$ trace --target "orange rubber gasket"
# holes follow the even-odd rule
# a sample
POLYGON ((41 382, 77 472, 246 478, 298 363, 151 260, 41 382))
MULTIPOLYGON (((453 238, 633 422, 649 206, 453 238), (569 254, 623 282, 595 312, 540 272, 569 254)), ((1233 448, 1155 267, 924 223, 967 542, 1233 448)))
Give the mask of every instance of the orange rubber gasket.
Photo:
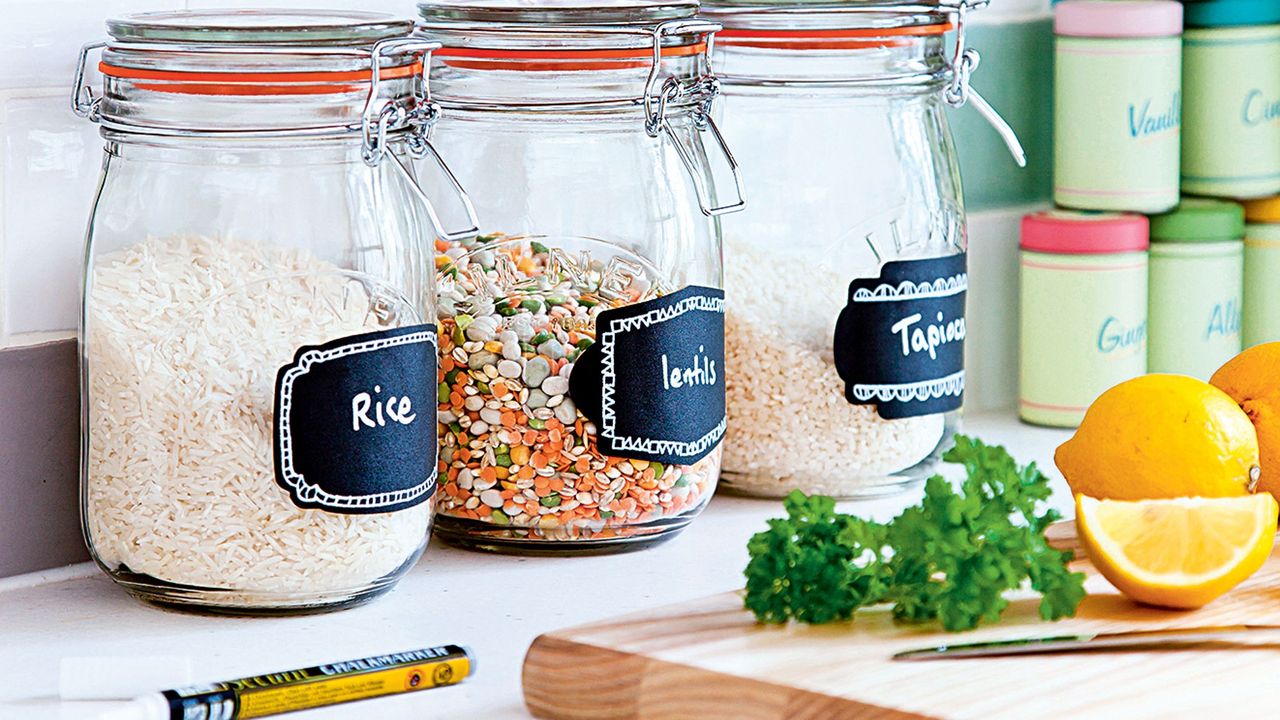
MULTIPOLYGON (((149 81, 135 84, 139 89, 182 94, 213 95, 312 95, 345 93, 361 90, 361 84, 370 83, 372 74, 370 70, 294 72, 222 72, 157 70, 121 67, 101 62, 98 67, 104 76, 123 79, 149 81)), ((380 79, 396 79, 414 76, 424 71, 421 61, 400 66, 381 68, 379 75, 380 79)))
POLYGON ((912 40, 901 38, 924 37, 942 35, 954 29, 954 23, 946 22, 927 25, 877 29, 873 28, 811 29, 794 30, 782 29, 761 30, 743 29, 724 29, 717 34, 717 42, 724 46, 794 49, 863 49, 905 46, 912 40))
MULTIPOLYGON (((650 64, 653 51, 647 48, 605 49, 526 49, 444 48, 433 53, 447 65, 467 69, 513 70, 532 71, 624 69, 644 67, 650 64)), ((661 52, 662 57, 685 57, 705 53, 707 46, 706 41, 682 46, 664 47, 661 52)))

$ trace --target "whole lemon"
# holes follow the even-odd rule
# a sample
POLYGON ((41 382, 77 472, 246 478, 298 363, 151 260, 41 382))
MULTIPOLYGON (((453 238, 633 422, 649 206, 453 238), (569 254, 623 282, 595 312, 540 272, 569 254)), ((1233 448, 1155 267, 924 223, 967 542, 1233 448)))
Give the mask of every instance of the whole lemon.
POLYGON ((1151 374, 1132 379, 1107 390, 1093 402, 1073 437, 1057 449, 1054 460, 1074 493, 1102 499, 1131 500, 1196 496, 1224 497, 1248 494, 1256 482, 1259 462, 1258 438, 1251 420, 1229 395, 1212 385, 1192 377, 1168 374, 1151 374))
POLYGON ((1251 347, 1230 360, 1211 377, 1210 382, 1233 398, 1254 424, 1259 442, 1261 475, 1259 487, 1280 499, 1280 342, 1270 342, 1251 347))

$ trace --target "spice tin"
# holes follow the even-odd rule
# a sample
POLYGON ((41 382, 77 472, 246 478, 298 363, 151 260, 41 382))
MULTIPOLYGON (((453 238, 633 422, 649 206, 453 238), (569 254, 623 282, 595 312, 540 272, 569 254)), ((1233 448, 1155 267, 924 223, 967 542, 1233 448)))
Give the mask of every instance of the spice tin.
POLYGON ((1185 199, 1175 211, 1150 218, 1149 329, 1148 371, 1153 372, 1180 373, 1207 380, 1220 366, 1241 351, 1241 336, 1244 212, 1240 205, 1227 201, 1204 199, 1185 199))
POLYGON ((1089 404, 1102 392, 1120 382, 1145 373, 1147 357, 1147 275, 1148 221, 1144 216, 1115 213, 1087 213, 1057 210, 1028 215, 1022 221, 1020 351, 1020 417, 1029 423, 1070 428, 1080 423, 1089 404))
POLYGON ((1184 54, 1184 88, 1188 98, 1183 139, 1182 190, 1189 194, 1253 199, 1280 192, 1280 4, 1272 0, 1205 0, 1186 4, 1186 26, 1184 54))
POLYGON ((1055 7, 1055 201, 1062 206, 1082 209, 1163 212, 1178 203, 1178 184, 1181 102, 1181 49, 1182 5, 1166 0, 1066 0, 1055 7))
POLYGON ((1243 324, 1242 339, 1244 348, 1264 342, 1280 341, 1280 282, 1276 282, 1280 275, 1280 196, 1246 202, 1244 206, 1246 221, 1243 257, 1243 324))

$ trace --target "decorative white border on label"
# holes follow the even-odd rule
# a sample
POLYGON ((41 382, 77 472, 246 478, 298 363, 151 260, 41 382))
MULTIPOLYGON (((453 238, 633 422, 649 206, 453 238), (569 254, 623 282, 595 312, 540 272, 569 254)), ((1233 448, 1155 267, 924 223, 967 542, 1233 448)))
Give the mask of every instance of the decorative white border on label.
POLYGON ((881 284, 873 290, 858 288, 852 295, 852 302, 894 302, 911 299, 948 297, 967 291, 967 273, 960 273, 947 278, 939 278, 932 282, 917 283, 910 281, 904 281, 895 286, 887 283, 881 284))
POLYGON ((615 450, 623 452, 640 452, 649 454, 694 457, 715 446, 723 436, 727 427, 727 415, 711 430, 696 441, 688 442, 615 435, 617 418, 614 409, 614 398, 616 377, 615 364, 615 335, 620 332, 662 323, 691 311, 706 311, 724 314, 724 298, 697 295, 684 299, 673 305, 653 309, 641 315, 619 319, 612 319, 607 330, 600 334, 601 360, 601 407, 602 433, 611 439, 615 450))
POLYGON ((961 396, 965 388, 965 371, 960 371, 941 378, 901 384, 855 384, 852 389, 854 397, 864 402, 875 400, 882 402, 897 401, 902 402, 931 400, 951 396, 961 396))
POLYGON ((341 357, 375 351, 395 346, 425 342, 431 345, 433 356, 438 356, 438 341, 434 329, 391 337, 375 339, 325 350, 314 349, 304 352, 282 376, 279 385, 279 416, 274 419, 279 429, 279 442, 280 472, 299 501, 337 508, 359 508, 365 510, 410 502, 433 491, 436 483, 436 473, 433 466, 423 483, 411 488, 372 495, 335 495, 310 482, 294 468, 292 440, 289 415, 291 406, 293 385, 297 378, 308 373, 313 366, 341 357))

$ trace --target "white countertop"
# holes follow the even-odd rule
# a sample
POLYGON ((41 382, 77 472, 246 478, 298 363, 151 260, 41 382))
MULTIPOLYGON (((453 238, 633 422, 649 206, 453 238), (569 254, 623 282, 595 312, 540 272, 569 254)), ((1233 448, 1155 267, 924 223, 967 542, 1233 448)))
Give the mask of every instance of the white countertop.
MULTIPOLYGON (((779 502, 720 495, 685 532, 663 545, 638 553, 586 558, 529 558, 470 553, 433 542, 420 562, 391 593, 365 606, 337 613, 285 618, 248 619, 201 616, 156 609, 133 600, 90 564, 0 581, 0 720, 89 719, 116 704, 60 702, 56 699, 59 663, 63 656, 190 655, 198 682, 215 681, 448 643, 469 645, 477 658, 477 673, 461 685, 288 715, 299 720, 376 717, 382 720, 433 718, 527 718, 520 689, 520 665, 533 638, 544 632, 740 588, 748 537, 782 512, 779 502)), ((989 443, 1004 444, 1020 462, 1036 461, 1055 482, 1054 504, 1069 513, 1070 497, 1051 461, 1053 450, 1069 433, 1021 425, 1007 415, 978 415, 965 419, 965 431, 989 443)), ((918 500, 919 491, 885 499, 843 504, 845 510, 884 520, 918 500)))

